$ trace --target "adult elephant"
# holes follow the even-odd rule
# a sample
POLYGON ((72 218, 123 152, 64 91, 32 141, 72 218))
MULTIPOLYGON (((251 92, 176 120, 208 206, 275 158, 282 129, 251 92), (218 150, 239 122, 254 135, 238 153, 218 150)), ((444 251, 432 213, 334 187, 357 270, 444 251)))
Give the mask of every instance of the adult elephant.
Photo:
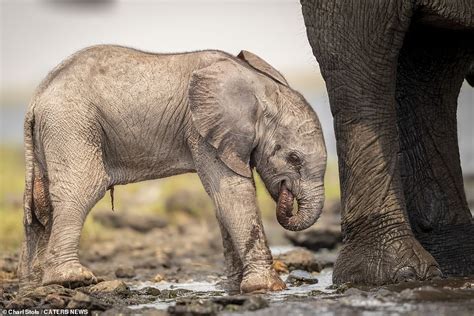
POLYGON ((336 263, 333 278, 335 283, 346 282, 380 284, 415 279, 427 279, 441 275, 463 275, 474 274, 474 228, 464 191, 458 146, 456 122, 457 97, 465 77, 474 61, 474 6, 472 0, 318 0, 301 0, 308 37, 326 83, 333 116, 337 142, 343 210, 342 215, 342 227, 344 246, 336 263))

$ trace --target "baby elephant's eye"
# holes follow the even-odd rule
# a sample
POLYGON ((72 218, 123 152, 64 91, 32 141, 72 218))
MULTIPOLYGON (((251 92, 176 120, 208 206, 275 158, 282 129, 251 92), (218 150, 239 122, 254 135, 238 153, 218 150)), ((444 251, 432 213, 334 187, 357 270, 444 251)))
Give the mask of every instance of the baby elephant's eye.
POLYGON ((291 164, 295 166, 298 166, 302 164, 302 160, 296 152, 291 152, 287 157, 287 161, 291 164))

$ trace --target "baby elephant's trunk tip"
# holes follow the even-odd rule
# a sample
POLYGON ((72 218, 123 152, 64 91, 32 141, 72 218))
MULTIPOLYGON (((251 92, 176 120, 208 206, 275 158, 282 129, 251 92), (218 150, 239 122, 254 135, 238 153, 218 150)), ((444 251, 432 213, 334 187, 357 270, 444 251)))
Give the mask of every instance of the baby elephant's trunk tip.
MULTIPOLYGON (((300 231, 308 228, 315 223, 321 214, 324 201, 324 195, 322 191, 317 196, 320 198, 316 198, 313 202, 303 201, 297 198, 298 205, 298 209, 296 213, 293 212, 294 195, 286 186, 285 182, 282 182, 280 187, 278 200, 276 210, 277 219, 281 226, 286 229, 292 231, 300 231)), ((317 190, 323 191, 322 187, 317 190)))

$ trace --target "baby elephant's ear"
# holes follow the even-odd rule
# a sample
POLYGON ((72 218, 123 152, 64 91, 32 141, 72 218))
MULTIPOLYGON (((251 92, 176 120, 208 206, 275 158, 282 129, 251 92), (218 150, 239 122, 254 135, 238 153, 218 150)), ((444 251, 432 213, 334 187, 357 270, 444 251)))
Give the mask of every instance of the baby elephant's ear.
POLYGON ((243 60, 247 62, 250 66, 272 78, 278 82, 284 85, 288 86, 288 83, 281 73, 279 72, 269 64, 265 61, 256 55, 248 51, 242 50, 237 56, 238 58, 243 60))
POLYGON ((249 165, 250 156, 253 149, 256 133, 257 100, 254 93, 255 77, 246 69, 233 61, 221 61, 212 65, 194 72, 191 79, 189 90, 189 100, 193 123, 196 129, 202 137, 216 149, 219 157, 231 170, 245 177, 251 177, 252 175, 249 165))

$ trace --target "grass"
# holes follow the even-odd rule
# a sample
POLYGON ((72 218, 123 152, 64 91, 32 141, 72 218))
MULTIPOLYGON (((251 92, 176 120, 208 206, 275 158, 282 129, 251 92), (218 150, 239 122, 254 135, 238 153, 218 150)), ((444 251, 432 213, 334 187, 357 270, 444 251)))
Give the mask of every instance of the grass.
MULTIPOLYGON (((196 174, 186 174, 167 178, 115 187, 115 209, 117 213, 131 211, 138 213, 151 213, 166 218, 169 222, 174 223, 176 214, 183 212, 195 217, 205 217, 214 216, 214 207, 196 174)), ((18 249, 23 238, 23 219, 22 200, 24 185, 24 169, 23 150, 20 146, 0 145, 0 255, 18 249)), ((89 216, 84 227, 82 238, 83 242, 113 238, 110 230, 104 227, 89 216)), ((269 195, 260 177, 256 174, 255 179, 257 190, 257 197, 262 216, 267 217, 274 217, 275 203, 269 195)), ((339 187, 336 162, 329 162, 325 180, 326 199, 335 199, 339 197, 339 187)), ((109 194, 106 194, 97 204, 91 212, 111 211, 111 203, 109 194)))

